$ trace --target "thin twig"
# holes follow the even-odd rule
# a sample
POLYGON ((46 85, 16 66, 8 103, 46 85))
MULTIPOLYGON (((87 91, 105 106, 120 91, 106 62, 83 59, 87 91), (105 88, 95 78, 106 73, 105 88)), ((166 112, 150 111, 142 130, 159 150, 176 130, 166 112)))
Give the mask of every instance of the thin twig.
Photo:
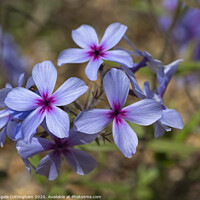
POLYGON ((166 33, 164 40, 164 44, 163 49, 159 57, 159 60, 163 60, 168 47, 171 34, 175 26, 181 12, 182 2, 179 0, 178 5, 177 7, 171 23, 169 28, 167 32, 166 33))
POLYGON ((82 111, 83 109, 81 105, 78 101, 79 100, 77 100, 73 102, 74 106, 79 110, 82 111))

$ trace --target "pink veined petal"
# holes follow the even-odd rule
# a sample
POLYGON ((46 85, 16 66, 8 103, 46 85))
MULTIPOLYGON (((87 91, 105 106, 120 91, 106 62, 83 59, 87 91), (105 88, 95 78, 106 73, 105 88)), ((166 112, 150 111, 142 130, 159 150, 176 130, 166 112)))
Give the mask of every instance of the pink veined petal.
POLYGON ((125 73, 121 70, 120 70, 113 68, 104 76, 103 84, 105 93, 108 100, 113 110, 114 109, 121 109, 125 103, 128 95, 129 89, 129 80, 125 73))
POLYGON ((114 24, 110 24, 107 28, 105 32, 101 41, 100 45, 104 45, 103 46, 105 49, 106 50, 113 48, 121 39, 125 33, 127 29, 127 26, 123 25, 119 23, 112 23, 114 24))
POLYGON ((71 148, 67 150, 69 151, 62 152, 65 158, 73 170, 77 172, 76 173, 80 175, 84 175, 90 173, 97 165, 97 164, 94 158, 87 153, 77 149, 71 149, 71 148))
POLYGON ((53 180, 58 176, 59 172, 61 166, 62 156, 61 152, 53 151, 52 151, 41 160, 38 165, 36 169, 36 174, 38 174, 46 176, 49 180, 53 180))
POLYGON ((94 134, 99 132, 105 128, 112 120, 113 119, 110 114, 111 112, 110 110, 102 109, 93 109, 89 110, 85 110, 80 113, 77 117, 74 122, 74 124, 77 130, 78 131, 89 134, 94 134))
POLYGON ((69 128, 70 122, 69 117, 67 113, 61 109, 55 106, 52 106, 51 110, 47 111, 46 112, 46 123, 48 128, 51 133, 60 138, 64 138, 68 137, 69 133, 69 128))
POLYGON ((39 91, 43 98, 49 97, 52 93, 56 83, 57 75, 57 71, 55 67, 51 61, 46 61, 39 63, 35 65, 32 71, 32 77, 39 91))
POLYGON ((101 58, 95 59, 92 58, 87 65, 85 69, 85 73, 89 80, 94 81, 98 80, 97 79, 97 73, 100 66, 103 62, 103 60, 101 58))
POLYGON ((70 63, 83 63, 89 60, 91 58, 88 55, 88 50, 75 48, 68 48, 70 49, 66 49, 62 51, 58 57, 58 63, 57 61, 58 66, 62 66, 63 64, 70 63))
POLYGON ((42 100, 42 98, 37 94, 25 88, 19 87, 12 89, 12 91, 8 93, 8 94, 5 100, 5 104, 10 108, 17 111, 25 111, 32 110, 38 107, 37 100, 42 100))
POLYGON ((125 157, 129 158, 133 157, 132 156, 136 151, 136 150, 138 143, 138 139, 136 134, 130 126, 124 120, 119 118, 115 118, 113 122, 113 138, 115 143, 123 154, 124 154, 125 157))
POLYGON ((94 45, 98 45, 98 38, 96 32, 94 28, 88 25, 84 25, 86 24, 82 25, 78 28, 72 31, 72 38, 77 45, 83 48, 88 48, 86 49, 90 48, 90 46, 94 45))
POLYGON ((162 111, 162 116, 160 120, 161 123, 168 126, 175 128, 182 129, 184 125, 183 122, 181 115, 175 110, 173 109, 166 109, 162 111))
POLYGON ((146 126, 151 124, 161 118, 162 112, 161 105, 155 101, 150 99, 145 99, 140 101, 139 101, 128 106, 122 109, 123 113, 123 119, 124 119, 137 124, 146 126))
POLYGON ((42 109, 42 107, 38 107, 38 108, 31 112, 25 119, 22 124, 22 136, 25 142, 30 143, 31 140, 36 131, 36 130, 38 127, 42 122, 45 116, 45 110, 42 109))
POLYGON ((55 101, 54 104, 55 105, 59 106, 66 105, 74 101, 75 100, 87 91, 88 87, 84 84, 86 83, 80 79, 75 77, 71 77, 60 86, 55 92, 52 96, 52 97, 54 100, 55 101))
POLYGON ((115 62, 120 64, 121 65, 125 66, 129 68, 132 68, 133 66, 133 60, 131 56, 126 52, 121 50, 113 50, 109 51, 106 51, 103 56, 102 59, 103 59, 115 62))

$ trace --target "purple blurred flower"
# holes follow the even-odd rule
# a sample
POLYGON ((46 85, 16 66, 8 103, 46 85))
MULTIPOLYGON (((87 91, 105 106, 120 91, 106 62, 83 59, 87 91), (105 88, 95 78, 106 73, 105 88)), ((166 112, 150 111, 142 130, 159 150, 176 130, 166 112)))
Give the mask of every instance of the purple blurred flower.
POLYGON ((25 59, 20 56, 20 52, 19 47, 15 43, 11 35, 6 32, 3 32, 1 26, 0 29, 0 42, 2 46, 1 52, 0 53, 2 57, 2 64, 5 76, 13 85, 17 85, 17 82, 21 73, 27 72, 26 71, 27 67, 28 63, 27 64, 27 59, 25 59))
POLYGON ((118 70, 113 68, 106 74, 103 81, 104 89, 106 95, 112 109, 113 110, 101 109, 94 109, 82 111, 75 120, 74 124, 77 130, 88 134, 92 134, 97 133, 104 129, 107 125, 113 121, 113 137, 116 144, 121 151, 124 155, 126 157, 130 158, 136 152, 136 148, 138 144, 138 139, 136 134, 128 124, 125 120, 138 124, 146 126, 151 124, 158 120, 161 117, 160 106, 157 102, 149 99, 142 100, 133 104, 123 108, 127 98, 129 90, 129 81, 127 76, 122 70, 118 70))
POLYGON ((22 159, 26 161, 26 167, 30 173, 30 163, 27 159, 37 154, 42 152, 49 151, 49 152, 39 163, 36 169, 35 168, 36 174, 45 175, 49 180, 54 180, 58 175, 60 169, 62 158, 62 154, 71 167, 77 174, 82 175, 87 174, 93 170, 97 165, 96 161, 87 153, 77 149, 74 149, 73 146, 86 144, 90 143, 96 139, 97 134, 90 135, 78 132, 71 130, 68 138, 61 139, 55 136, 50 133, 48 134, 52 137, 53 141, 46 139, 37 137, 33 137, 30 144, 25 143, 23 140, 19 140, 16 145, 18 152, 22 159))
POLYGON ((96 32, 92 26, 86 25, 82 25, 77 29, 72 31, 72 37, 75 43, 83 49, 73 48, 67 49, 61 52, 58 58, 58 65, 60 66, 67 63, 83 63, 89 61, 85 69, 85 73, 91 81, 95 81, 97 78, 97 72, 100 66, 103 62, 105 60, 113 61, 128 67, 132 67, 133 63, 131 56, 124 51, 120 50, 116 50, 108 51, 110 49, 114 47, 121 39, 127 30, 126 26, 119 23, 114 23, 109 25, 106 30, 100 43, 100 45, 98 39, 96 32))
POLYGON ((178 0, 163 0, 163 4, 165 8, 166 8, 170 11, 174 11, 176 8, 178 4, 178 0))
MULTIPOLYGON (((188 8, 179 18, 177 21, 172 33, 171 37, 173 41, 177 44, 180 49, 180 53, 186 50, 190 42, 193 41, 198 45, 200 41, 200 10, 198 9, 192 8, 188 8)), ((161 27, 163 31, 167 31, 169 28, 172 21, 172 17, 171 12, 169 15, 165 15, 160 18, 159 21, 160 27, 161 27)), ((198 53, 198 47, 195 47, 194 54, 193 58, 196 60, 200 60, 200 53, 199 55, 195 52, 197 51, 198 53)), ((176 5, 176 1, 173 1, 172 4, 176 5)), ((167 6, 166 8, 170 11, 172 10, 167 6)), ((169 4, 172 1, 168 1, 169 4)))
POLYGON ((137 97, 138 96, 141 99, 151 99, 159 103, 162 109, 162 113, 160 118, 154 123, 155 132, 154 133, 155 137, 159 137, 163 135, 166 131, 171 131, 171 127, 181 129, 183 128, 183 121, 179 113, 173 109, 169 109, 164 105, 163 100, 162 98, 171 79, 173 75, 177 69, 179 64, 183 60, 177 60, 166 66, 161 68, 160 69, 157 73, 157 77, 159 85, 158 89, 154 92, 151 91, 149 87, 149 83, 148 82, 144 82, 143 93, 139 86, 132 71, 129 69, 124 67, 123 69, 125 70, 131 82, 132 87, 133 91, 137 97))
POLYGON ((88 88, 83 81, 79 79, 74 77, 70 78, 66 81, 52 94, 54 87, 56 83, 57 75, 56 69, 51 61, 45 61, 36 65, 35 65, 32 71, 32 77, 39 91, 39 94, 31 91, 25 88, 19 87, 13 89, 7 96, 5 100, 6 105, 11 109, 18 111, 32 111, 25 119, 22 124, 22 132, 23 136, 26 141, 30 141, 37 127, 41 124, 44 119, 46 119, 47 126, 50 131, 58 137, 61 138, 68 137, 69 127, 69 118, 67 113, 58 107, 68 104, 72 102, 86 92, 88 88))

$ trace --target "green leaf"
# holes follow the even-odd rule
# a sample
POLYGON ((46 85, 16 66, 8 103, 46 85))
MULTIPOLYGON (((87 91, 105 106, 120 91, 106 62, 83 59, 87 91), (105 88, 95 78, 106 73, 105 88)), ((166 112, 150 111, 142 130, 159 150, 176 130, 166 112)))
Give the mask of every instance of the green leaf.
POLYGON ((138 186, 144 187, 147 186, 153 182, 158 176, 159 174, 158 175, 158 170, 155 168, 145 169, 144 167, 140 167, 138 170, 139 175, 138 184, 137 182, 138 186))
POLYGON ((184 127, 184 129, 179 131, 179 132, 174 135, 174 139, 177 141, 183 141, 194 128, 199 124, 200 120, 200 108, 193 116, 190 120, 184 127))
POLYGON ((93 181, 89 180, 90 181, 85 181, 82 179, 81 178, 79 183, 78 181, 77 184, 81 184, 87 187, 91 187, 90 188, 102 190, 102 189, 111 190, 115 192, 116 193, 121 194, 125 194, 130 191, 130 186, 126 184, 118 183, 109 183, 97 181, 93 181))
POLYGON ((140 188, 136 188, 136 190, 134 192, 134 196, 135 196, 137 200, 147 200, 152 199, 153 195, 153 192, 151 188, 145 187, 138 187, 140 188))
POLYGON ((138 137, 142 137, 144 134, 144 127, 141 126, 133 123, 132 122, 128 122, 127 120, 127 122, 134 131, 136 134, 137 132, 138 137))
POLYGON ((190 62, 185 62, 181 63, 179 67, 178 66, 177 74, 182 74, 194 71, 195 70, 200 70, 200 62, 192 61, 188 61, 190 62))
POLYGON ((59 195, 57 194, 61 195, 65 195, 66 193, 65 189, 60 186, 53 185, 55 186, 51 187, 51 189, 49 193, 47 194, 49 195, 53 195, 51 196, 55 195, 59 195))
POLYGON ((177 154, 184 157, 194 152, 200 151, 200 147, 196 147, 182 143, 176 141, 170 140, 159 139, 155 139, 155 140, 149 142, 147 145, 148 148, 156 152, 160 152, 170 154, 177 154))
POLYGON ((97 142, 94 143, 93 141, 93 143, 82 146, 77 147, 83 150, 90 151, 105 152, 115 151, 117 148, 115 144, 108 143, 102 144, 99 146, 95 143, 97 142))
POLYGON ((105 64, 113 67, 117 67, 118 66, 119 68, 120 64, 112 61, 104 60, 104 62, 105 64))

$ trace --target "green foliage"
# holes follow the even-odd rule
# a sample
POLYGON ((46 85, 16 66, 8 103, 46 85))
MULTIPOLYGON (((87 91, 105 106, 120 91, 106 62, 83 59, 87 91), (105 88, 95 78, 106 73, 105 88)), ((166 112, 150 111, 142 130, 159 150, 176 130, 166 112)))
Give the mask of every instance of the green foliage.
POLYGON ((185 128, 181 130, 176 134, 174 135, 174 139, 177 141, 181 142, 185 140, 186 138, 191 132, 200 122, 200 108, 192 117, 188 123, 183 127, 185 128))
POLYGON ((158 169, 154 168, 151 168, 147 169, 143 166, 137 169, 139 170, 137 171, 138 175, 138 180, 135 189, 134 193, 137 199, 138 200, 145 200, 152 199, 153 195, 153 190, 152 192, 151 184, 159 175, 158 169))
POLYGON ((164 153, 171 155, 170 154, 178 155, 182 157, 185 157, 192 153, 200 151, 200 147, 196 147, 186 144, 171 140, 172 139, 156 139, 149 141, 147 145, 149 149, 154 150, 152 151, 164 153))

